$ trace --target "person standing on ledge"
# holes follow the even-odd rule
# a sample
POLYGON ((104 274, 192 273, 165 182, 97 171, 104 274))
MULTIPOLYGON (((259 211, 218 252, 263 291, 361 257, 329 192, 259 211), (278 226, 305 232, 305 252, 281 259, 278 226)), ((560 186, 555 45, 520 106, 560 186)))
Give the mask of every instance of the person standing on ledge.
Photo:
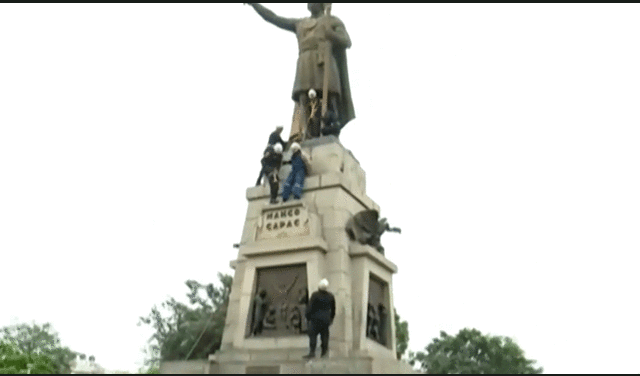
POLYGON ((292 166, 292 168, 284 184, 282 194, 283 203, 289 199, 290 194, 293 193, 294 199, 300 199, 301 197, 304 185, 304 181, 310 167, 310 158, 306 153, 302 151, 300 145, 294 141, 290 148, 292 154, 290 162, 292 166))
POLYGON ((329 283, 327 279, 322 279, 319 283, 318 290, 311 295, 305 315, 308 321, 308 329, 310 350, 309 354, 302 358, 309 359, 314 358, 318 334, 320 334, 321 340, 321 357, 325 357, 328 353, 329 337, 329 328, 333 321, 335 316, 335 300, 334 295, 327 290, 329 283))
POLYGON ((272 150, 265 154, 265 156, 262 161, 263 169, 269 183, 270 187, 270 204, 277 204, 277 195, 279 187, 279 179, 278 175, 282 160, 282 147, 278 142, 273 146, 272 150))
MULTIPOLYGON (((280 150, 283 151, 287 143, 281 138, 281 134, 283 130, 283 126, 277 126, 275 131, 271 133, 268 140, 268 144, 266 148, 263 153, 263 160, 267 157, 268 153, 272 153, 276 149, 275 146, 277 144, 281 144, 280 150)), ((260 171, 259 176, 256 182, 256 186, 261 186, 262 177, 268 173, 265 169, 264 164, 260 171)))
POLYGON ((297 108, 294 112, 294 123, 291 129, 290 140, 300 141, 310 137, 318 137, 319 134, 310 135, 307 128, 309 113, 309 101, 308 94, 310 89, 314 89, 324 99, 323 89, 325 85, 325 72, 328 72, 326 84, 329 93, 325 106, 336 114, 340 124, 345 125, 356 116, 351 97, 346 56, 346 49, 351 47, 351 41, 343 23, 336 17, 329 14, 330 3, 308 3, 307 8, 311 13, 311 17, 299 18, 285 18, 277 15, 265 7, 257 3, 244 3, 253 7, 256 12, 266 21, 280 28, 295 33, 298 41, 299 52, 292 96, 297 108))

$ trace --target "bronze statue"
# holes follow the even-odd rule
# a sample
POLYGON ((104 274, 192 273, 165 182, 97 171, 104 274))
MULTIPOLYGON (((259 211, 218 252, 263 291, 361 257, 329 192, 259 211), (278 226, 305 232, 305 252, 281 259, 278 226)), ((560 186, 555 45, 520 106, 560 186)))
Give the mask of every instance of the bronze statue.
POLYGON ((248 318, 251 322, 251 331, 246 334, 247 338, 252 336, 269 337, 276 337, 300 334, 306 330, 307 323, 303 317, 307 300, 307 281, 305 265, 289 265, 276 267, 258 268, 256 272, 256 284, 255 291, 259 292, 253 299, 248 318))
POLYGON ((305 139, 320 136, 321 129, 317 127, 308 127, 309 123, 316 121, 330 110, 337 114, 338 122, 343 126, 356 117, 351 97, 347 66, 346 51, 351 45, 351 41, 342 22, 335 16, 330 15, 331 3, 308 3, 308 9, 311 13, 311 17, 299 18, 285 18, 277 15, 262 5, 255 3, 244 3, 251 5, 262 18, 278 27, 295 33, 298 40, 299 52, 292 96, 295 103, 294 118, 289 139, 293 141, 301 141, 305 139), (317 104, 316 94, 322 98, 322 112, 314 110, 312 105, 317 104), (325 90, 329 95, 324 95, 325 90))
POLYGON ((378 220, 379 214, 376 210, 365 210, 355 214, 347 223, 346 230, 351 240, 357 241, 362 244, 369 245, 377 249, 380 253, 384 254, 384 248, 380 243, 380 238, 385 231, 401 233, 401 228, 390 227, 386 218, 378 220))
POLYGON ((266 312, 268 307, 267 294, 266 290, 262 289, 260 293, 256 295, 253 301, 253 315, 251 329, 251 334, 255 336, 261 334, 264 327, 264 321, 266 312))

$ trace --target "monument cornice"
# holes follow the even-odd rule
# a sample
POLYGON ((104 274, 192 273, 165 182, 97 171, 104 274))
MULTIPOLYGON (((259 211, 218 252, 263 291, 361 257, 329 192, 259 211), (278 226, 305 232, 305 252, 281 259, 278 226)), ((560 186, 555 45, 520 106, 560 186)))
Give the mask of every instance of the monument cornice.
POLYGON ((349 254, 352 259, 357 258, 364 257, 378 264, 393 274, 397 273, 398 269, 396 265, 387 259, 379 252, 372 247, 371 246, 359 244, 352 241, 349 254))
POLYGON ((290 252, 311 251, 318 251, 326 254, 328 250, 328 245, 324 239, 315 237, 293 237, 295 238, 277 239, 267 239, 253 242, 249 245, 242 245, 239 250, 239 255, 249 258, 260 256, 286 253, 290 252))

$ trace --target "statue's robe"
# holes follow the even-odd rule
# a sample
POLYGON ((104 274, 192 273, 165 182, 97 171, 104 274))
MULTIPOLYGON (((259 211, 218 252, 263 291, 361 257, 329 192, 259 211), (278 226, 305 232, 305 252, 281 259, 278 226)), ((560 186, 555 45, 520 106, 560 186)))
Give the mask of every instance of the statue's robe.
POLYGON ((295 22, 295 32, 298 40, 299 52, 294 83, 292 93, 292 97, 295 102, 294 117, 290 136, 295 138, 301 134, 300 113, 297 100, 301 93, 306 94, 311 88, 320 94, 323 90, 325 68, 324 63, 329 63, 329 92, 338 97, 338 120, 340 124, 345 125, 356 116, 351 96, 345 48, 333 44, 331 56, 327 60, 325 54, 325 47, 327 39, 323 31, 323 25, 347 36, 345 26, 337 17, 325 15, 318 18, 309 17, 300 19, 295 22))

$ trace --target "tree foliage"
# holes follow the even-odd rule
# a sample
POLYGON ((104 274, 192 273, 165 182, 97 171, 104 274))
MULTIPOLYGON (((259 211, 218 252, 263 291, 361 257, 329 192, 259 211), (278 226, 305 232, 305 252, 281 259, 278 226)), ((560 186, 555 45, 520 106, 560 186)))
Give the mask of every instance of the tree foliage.
POLYGON ((29 354, 24 353, 10 342, 0 339, 0 374, 27 374, 31 373, 40 374, 53 374, 56 370, 56 366, 52 358, 44 354, 39 354, 35 353, 29 354))
POLYGON ((232 282, 232 276, 217 273, 221 286, 217 287, 212 284, 203 285, 191 279, 185 282, 189 290, 187 294, 189 305, 179 302, 172 297, 161 303, 160 308, 154 305, 149 315, 140 318, 138 325, 145 324, 150 326, 156 331, 149 340, 149 347, 147 351, 147 363, 155 364, 160 360, 172 360, 205 359, 220 348, 232 282))
POLYGON ((425 348, 425 352, 410 353, 411 364, 420 366, 421 371, 432 374, 448 374, 452 373, 473 374, 537 374, 542 373, 543 369, 534 367, 535 361, 526 359, 523 350, 511 339, 507 337, 484 335, 478 330, 465 328, 455 336, 451 336, 443 331, 440 332, 440 338, 436 338, 425 348))
POLYGON ((70 362, 75 358, 76 353, 68 348, 61 345, 58 333, 54 331, 50 323, 46 323, 41 326, 35 323, 31 325, 23 324, 5 327, 0 330, 3 354, 9 354, 1 360, 7 364, 7 359, 14 359, 10 361, 11 365, 5 366, 0 365, 0 368, 5 368, 16 367, 16 372, 20 372, 27 369, 26 366, 31 364, 31 373, 70 373, 70 362), (37 372, 34 367, 40 367, 37 372))
POLYGON ((400 360, 406 351, 408 347, 409 340, 409 336, 408 321, 402 321, 398 313, 394 309, 395 313, 396 347, 396 351, 397 359, 400 360))

